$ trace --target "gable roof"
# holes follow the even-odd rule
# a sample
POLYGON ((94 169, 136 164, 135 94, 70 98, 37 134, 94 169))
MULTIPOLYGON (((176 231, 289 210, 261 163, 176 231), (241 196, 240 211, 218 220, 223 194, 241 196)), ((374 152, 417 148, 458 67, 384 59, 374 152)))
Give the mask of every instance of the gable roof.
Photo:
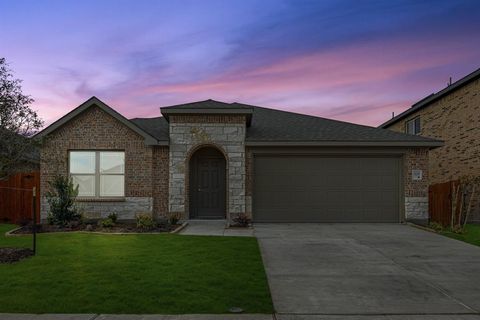
POLYGON ((41 138, 51 133, 59 128, 77 116, 81 114, 90 108, 95 106, 99 108, 132 130, 145 138, 145 143, 149 145, 168 144, 158 140, 154 136, 127 119, 122 115, 110 107, 99 99, 94 96, 89 99, 73 110, 44 129, 35 136, 35 138, 41 138))
POLYGON ((419 101, 413 104, 410 108, 389 120, 378 126, 380 128, 386 128, 392 125, 410 115, 426 107, 432 103, 440 99, 458 89, 475 80, 480 78, 480 68, 464 77, 445 88, 437 93, 433 93, 419 101))
POLYGON ((251 123, 247 129, 245 142, 247 146, 399 146, 406 147, 415 146, 436 147, 444 145, 442 141, 424 137, 396 132, 389 130, 350 123, 313 116, 266 108, 239 103, 228 103, 211 100, 202 101, 161 108, 164 117, 127 119, 94 96, 35 136, 42 137, 52 132, 91 107, 95 105, 144 137, 147 145, 169 145, 169 130, 168 115, 175 114, 245 114, 250 119, 251 123))
POLYGON ((246 115, 246 120, 247 126, 250 126, 253 110, 252 106, 233 103, 227 103, 213 100, 209 99, 210 100, 199 101, 195 102, 164 107, 160 108, 163 116, 169 121, 169 115, 177 115, 181 114, 185 115, 204 114, 211 114, 246 115))
POLYGON ((253 146, 281 145, 288 146, 421 146, 434 147, 443 145, 442 141, 424 137, 396 132, 389 130, 350 123, 318 117, 259 107, 254 107, 252 123, 246 134, 246 145, 253 146))

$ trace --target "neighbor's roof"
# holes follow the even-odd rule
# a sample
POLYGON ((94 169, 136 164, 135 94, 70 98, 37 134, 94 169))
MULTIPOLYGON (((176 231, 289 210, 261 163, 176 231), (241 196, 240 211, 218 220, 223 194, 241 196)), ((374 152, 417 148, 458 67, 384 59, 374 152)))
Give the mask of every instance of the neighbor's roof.
POLYGON ((379 126, 379 128, 386 128, 392 125, 410 115, 426 107, 432 103, 447 95, 469 83, 475 80, 480 78, 480 68, 459 80, 453 83, 444 89, 436 93, 434 93, 413 104, 410 108, 389 120, 379 126))

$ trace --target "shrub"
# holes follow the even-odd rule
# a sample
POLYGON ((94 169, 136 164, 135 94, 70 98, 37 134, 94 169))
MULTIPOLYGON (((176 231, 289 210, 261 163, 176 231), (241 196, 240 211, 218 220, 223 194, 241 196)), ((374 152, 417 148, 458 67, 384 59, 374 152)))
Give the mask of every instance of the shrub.
POLYGON ((112 219, 110 220, 115 224, 117 222, 118 218, 117 214, 113 212, 114 213, 110 213, 107 217, 108 219, 112 219))
POLYGON ((430 228, 438 232, 442 231, 443 230, 443 226, 440 224, 436 222, 430 222, 429 225, 430 228))
POLYGON ((179 214, 171 214, 168 219, 169 224, 174 225, 178 224, 178 223, 180 219, 180 218, 179 214))
POLYGON ((150 214, 144 213, 140 213, 142 214, 136 214, 135 219, 136 217, 136 222, 137 228, 145 230, 150 230, 154 228, 155 226, 155 222, 153 218, 150 214))
POLYGON ((109 216, 108 218, 101 220, 100 223, 101 227, 106 228, 110 228, 114 227, 115 223, 109 216))
POLYGON ((244 227, 248 227, 250 225, 251 221, 251 220, 247 214, 243 213, 239 213, 233 220, 234 221, 236 226, 244 227))
POLYGON ((78 186, 74 187, 72 179, 68 177, 58 176, 54 178, 54 180, 49 182, 49 189, 46 196, 50 209, 49 214, 49 219, 51 223, 64 227, 71 222, 80 219, 81 217, 75 203, 76 198, 78 195, 78 186))
POLYGON ((465 233, 465 230, 463 226, 461 225, 455 225, 454 227, 450 228, 450 231, 457 234, 461 234, 465 233))

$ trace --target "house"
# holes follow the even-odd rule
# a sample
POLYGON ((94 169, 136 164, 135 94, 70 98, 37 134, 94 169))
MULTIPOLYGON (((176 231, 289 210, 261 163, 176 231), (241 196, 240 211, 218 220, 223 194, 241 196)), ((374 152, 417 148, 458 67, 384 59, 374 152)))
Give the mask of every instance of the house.
POLYGON ((42 131, 37 136, 44 139, 41 151, 41 165, 42 219, 46 218, 48 207, 44 197, 48 182, 57 174, 70 175, 79 186, 80 194, 79 200, 90 217, 102 217, 115 211, 121 219, 132 219, 136 213, 150 213, 157 217, 178 214, 183 219, 233 219, 239 214, 249 214, 255 222, 402 222, 408 219, 426 219, 428 208, 428 153, 430 149, 441 146, 442 142, 438 140, 376 128, 238 103, 227 103, 210 100, 160 108, 161 117, 127 119, 94 96, 42 131))
MULTIPOLYGON (((379 126, 381 128, 389 129, 398 132, 402 132, 425 136, 446 141, 445 145, 430 152, 429 159, 429 184, 435 184, 455 180, 466 175, 480 175, 480 68, 472 73, 446 87, 446 88, 421 100, 402 113, 379 126)), ((472 213, 472 221, 480 222, 480 206, 477 202, 472 213)))

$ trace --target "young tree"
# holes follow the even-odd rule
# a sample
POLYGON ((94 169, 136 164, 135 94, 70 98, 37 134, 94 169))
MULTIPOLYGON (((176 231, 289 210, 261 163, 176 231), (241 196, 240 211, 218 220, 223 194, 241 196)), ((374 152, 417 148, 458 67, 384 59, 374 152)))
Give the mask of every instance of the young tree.
POLYGON ((7 63, 5 58, 0 58, 0 179, 5 178, 15 172, 15 168, 23 161, 29 159, 34 152, 38 143, 30 138, 42 127, 43 122, 35 111, 30 107, 34 100, 31 96, 23 94, 21 86, 21 80, 14 78, 12 72, 7 63))

